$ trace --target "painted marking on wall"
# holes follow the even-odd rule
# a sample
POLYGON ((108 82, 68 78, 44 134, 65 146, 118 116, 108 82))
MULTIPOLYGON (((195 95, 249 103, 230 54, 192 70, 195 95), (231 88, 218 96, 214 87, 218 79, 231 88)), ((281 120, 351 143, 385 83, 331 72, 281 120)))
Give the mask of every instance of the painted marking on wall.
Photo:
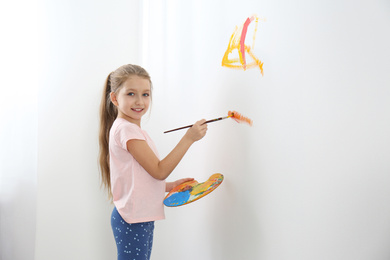
POLYGON ((247 18, 243 25, 239 27, 237 26, 230 39, 227 50, 226 50, 222 60, 222 66, 235 69, 241 69, 245 70, 248 68, 252 68, 259 67, 262 75, 264 75, 263 68, 263 62, 258 58, 254 55, 253 51, 258 25, 259 18, 255 15, 254 15, 247 18), (248 28, 253 21, 255 24, 252 45, 250 46, 245 44, 248 28), (238 53, 238 57, 229 57, 236 49, 238 53), (247 61, 246 52, 252 60, 249 64, 247 61))

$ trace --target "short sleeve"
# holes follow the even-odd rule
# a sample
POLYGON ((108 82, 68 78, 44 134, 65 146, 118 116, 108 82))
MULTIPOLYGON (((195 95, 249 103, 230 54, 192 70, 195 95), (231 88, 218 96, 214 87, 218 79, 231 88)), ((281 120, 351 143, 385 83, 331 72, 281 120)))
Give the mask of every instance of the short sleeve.
POLYGON ((137 125, 130 123, 121 123, 117 128, 115 132, 115 140, 122 148, 127 150, 127 141, 134 139, 141 140, 146 140, 145 136, 143 135, 142 131, 137 125))

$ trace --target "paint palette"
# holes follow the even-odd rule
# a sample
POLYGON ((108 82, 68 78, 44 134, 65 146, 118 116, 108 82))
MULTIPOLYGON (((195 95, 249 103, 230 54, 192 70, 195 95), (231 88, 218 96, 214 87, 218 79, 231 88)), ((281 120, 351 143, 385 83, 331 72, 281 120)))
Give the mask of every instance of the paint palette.
POLYGON ((168 207, 174 207, 188 204, 197 200, 205 196, 217 188, 222 182, 225 177, 221 174, 217 173, 212 175, 208 180, 202 183, 199 183, 195 180, 183 183, 180 185, 172 189, 167 195, 164 200, 164 205, 168 207))

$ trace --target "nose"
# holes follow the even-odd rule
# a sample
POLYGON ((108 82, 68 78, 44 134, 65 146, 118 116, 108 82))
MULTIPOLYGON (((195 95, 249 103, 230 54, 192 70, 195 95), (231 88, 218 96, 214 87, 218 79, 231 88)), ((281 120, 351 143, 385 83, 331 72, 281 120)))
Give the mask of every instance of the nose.
POLYGON ((141 96, 137 95, 136 102, 137 105, 143 105, 143 100, 141 96))

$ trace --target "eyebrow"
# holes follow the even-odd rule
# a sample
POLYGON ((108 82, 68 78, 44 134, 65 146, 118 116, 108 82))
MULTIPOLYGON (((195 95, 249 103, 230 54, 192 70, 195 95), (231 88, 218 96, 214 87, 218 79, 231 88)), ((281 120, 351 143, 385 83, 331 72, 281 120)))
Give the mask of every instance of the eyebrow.
MULTIPOLYGON (((135 92, 139 90, 137 90, 132 88, 125 88, 126 92, 131 91, 135 92)), ((151 92, 151 90, 149 89, 145 90, 140 92, 151 92)))

